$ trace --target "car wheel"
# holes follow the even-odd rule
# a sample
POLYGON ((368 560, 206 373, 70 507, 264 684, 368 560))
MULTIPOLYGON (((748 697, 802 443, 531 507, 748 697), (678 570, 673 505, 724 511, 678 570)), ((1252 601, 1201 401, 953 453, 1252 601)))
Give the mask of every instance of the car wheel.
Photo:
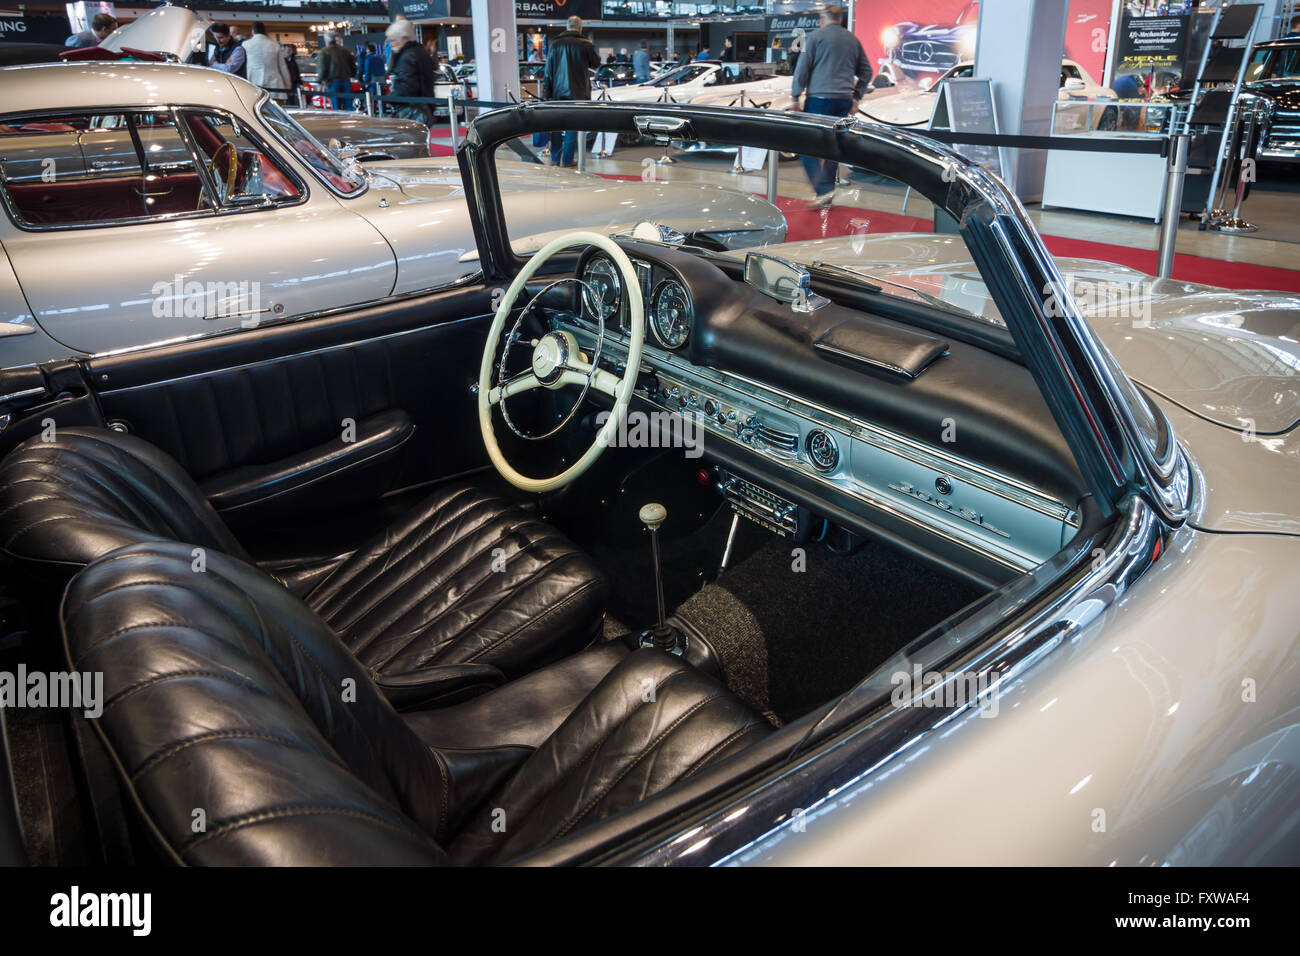
POLYGON ((1103 112, 1098 127, 1098 131, 1115 131, 1117 128, 1117 123, 1118 111, 1116 107, 1112 106, 1106 108, 1103 112))

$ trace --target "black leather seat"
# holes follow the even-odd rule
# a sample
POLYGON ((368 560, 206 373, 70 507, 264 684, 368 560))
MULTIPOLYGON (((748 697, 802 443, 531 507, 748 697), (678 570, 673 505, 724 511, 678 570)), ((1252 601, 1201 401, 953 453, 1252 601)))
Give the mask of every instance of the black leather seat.
MULTIPOLYGON (((604 609, 608 581, 591 560, 562 535, 521 508, 462 484, 441 488, 416 509, 354 551, 328 560, 278 564, 267 569, 318 613, 394 698, 411 705, 472 686, 495 685, 581 648, 596 635, 604 609)), ((74 571, 106 553, 137 542, 172 540, 246 560, 251 559, 194 482, 173 459, 144 440, 102 429, 64 428, 49 442, 33 437, 0 462, 0 546, 10 556, 60 589, 74 571)))
POLYGON ((62 606, 63 647, 74 670, 103 673, 103 713, 90 723, 115 764, 127 807, 134 807, 153 845, 171 862, 187 864, 419 864, 507 862, 638 803, 746 746, 773 730, 762 718, 690 665, 659 651, 602 644, 461 705, 399 716, 323 621, 263 571, 216 553, 203 573, 193 572, 188 545, 157 543, 124 548, 94 562, 72 580, 62 606))

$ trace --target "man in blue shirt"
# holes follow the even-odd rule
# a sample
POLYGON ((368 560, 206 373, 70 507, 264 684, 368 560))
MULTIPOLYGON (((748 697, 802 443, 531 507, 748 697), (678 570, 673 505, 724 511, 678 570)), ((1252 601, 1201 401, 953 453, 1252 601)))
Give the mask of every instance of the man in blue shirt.
POLYGON ((696 58, 696 62, 705 61, 710 59, 709 51, 708 47, 702 47, 699 52, 696 58))
MULTIPOLYGON (((843 118, 855 112, 861 97, 868 92, 872 73, 869 61, 859 40, 843 27, 843 9, 833 3, 823 10, 820 28, 807 38, 804 50, 795 68, 792 85, 792 110, 843 118)), ((816 196, 814 206, 829 206, 833 197, 837 163, 809 157, 801 157, 816 196)))
POLYGON ((650 78, 650 57, 648 51, 648 45, 647 41, 642 41, 639 48, 633 53, 632 60, 634 81, 638 83, 647 82, 650 78))

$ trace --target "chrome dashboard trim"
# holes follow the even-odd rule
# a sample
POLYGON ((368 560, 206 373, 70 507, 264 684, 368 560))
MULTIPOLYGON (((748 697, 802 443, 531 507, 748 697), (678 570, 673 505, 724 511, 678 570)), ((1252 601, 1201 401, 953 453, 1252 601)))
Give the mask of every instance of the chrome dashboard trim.
MULTIPOLYGON (((1058 522, 1062 528, 1062 540, 1055 542, 1052 553, 1066 541, 1065 529, 1079 527, 1079 517, 1070 507, 1016 480, 927 447, 879 427, 736 374, 697 367, 678 356, 647 344, 643 348, 643 367, 683 380, 684 384, 733 390, 752 400, 787 412, 850 442, 857 440, 877 450, 965 482, 974 488, 1058 522)), ((885 482, 897 493, 917 502, 914 511, 873 493, 864 482, 801 466, 805 460, 799 450, 792 456, 740 438, 704 416, 706 434, 720 437, 861 503, 974 552, 1020 574, 1035 568, 1047 555, 1029 553, 1011 543, 1009 532, 985 520, 983 513, 968 507, 948 508, 893 486, 908 481, 885 482), (942 519, 945 512, 954 519, 950 525, 942 519)), ((585 319, 571 314, 553 318, 552 325, 588 335, 595 333, 585 319)), ((620 337, 611 337, 607 342, 614 354, 626 347, 620 337)), ((652 397, 640 392, 642 399, 654 401, 652 397)))
MULTIPOLYGON (((773 387, 736 373, 698 367, 673 354, 647 344, 642 354, 671 366, 680 373, 696 376, 717 385, 734 388, 762 401, 784 407, 853 438, 858 438, 923 466, 946 472, 1000 497, 1076 527, 1079 522, 1078 514, 1066 504, 1021 481, 978 464, 948 454, 881 427, 830 409, 816 402, 773 387)), ((582 331, 594 333, 594 329, 583 316, 575 321, 582 331)), ((612 345, 626 348, 619 338, 613 336, 612 345)), ((575 316, 566 316, 571 322, 575 316)))

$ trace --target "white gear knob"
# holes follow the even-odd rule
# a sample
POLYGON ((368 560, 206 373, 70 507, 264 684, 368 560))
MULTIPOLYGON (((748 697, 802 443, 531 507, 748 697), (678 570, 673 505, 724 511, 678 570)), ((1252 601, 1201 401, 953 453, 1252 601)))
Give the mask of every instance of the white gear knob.
POLYGON ((652 502, 641 507, 638 516, 640 521, 645 525, 647 529, 653 531, 659 528, 667 517, 666 507, 658 503, 652 502))

